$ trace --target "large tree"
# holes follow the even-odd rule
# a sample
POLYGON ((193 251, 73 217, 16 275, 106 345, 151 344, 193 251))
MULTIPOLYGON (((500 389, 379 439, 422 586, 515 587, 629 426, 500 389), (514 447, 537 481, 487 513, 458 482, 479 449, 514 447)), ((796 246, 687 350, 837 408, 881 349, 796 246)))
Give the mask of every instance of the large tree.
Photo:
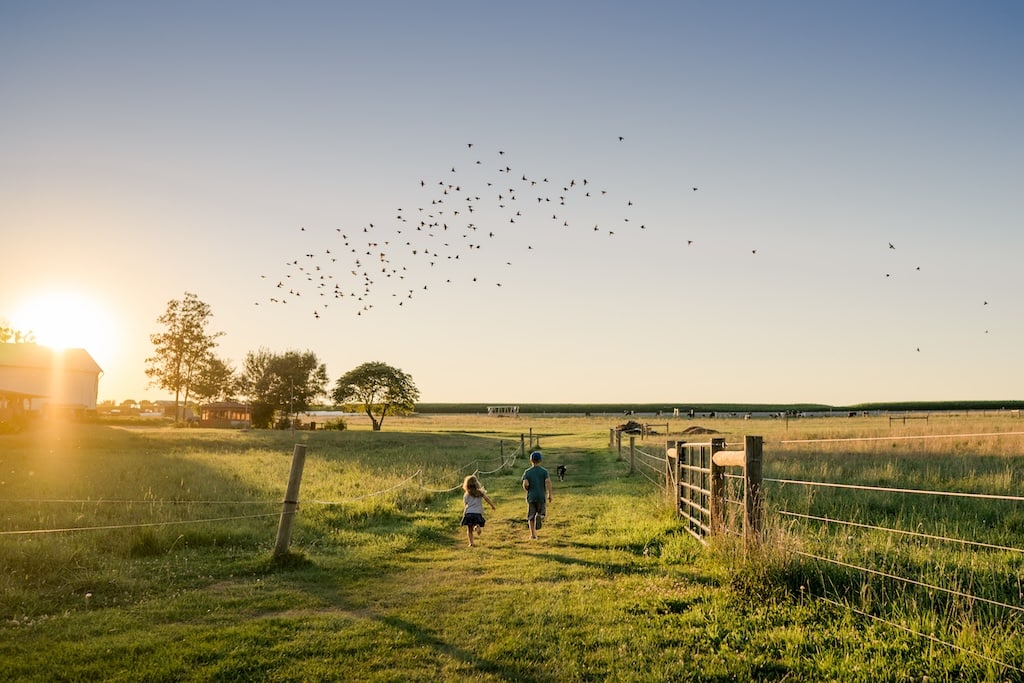
POLYGON ((255 427, 268 427, 276 416, 283 416, 307 410, 316 398, 326 396, 327 378, 326 365, 320 362, 313 351, 288 351, 277 355, 264 348, 246 354, 241 379, 241 390, 249 397, 252 414, 252 422, 255 427))
POLYGON ((380 431, 386 414, 390 413, 412 412, 419 397, 419 392, 409 374, 381 362, 367 362, 346 373, 337 380, 332 396, 338 404, 361 407, 371 420, 373 431, 380 431))
POLYGON ((187 292, 182 300, 169 300, 166 311, 156 320, 164 326, 164 331, 149 335, 155 349, 154 355, 146 359, 146 372, 151 384, 175 393, 175 414, 177 419, 182 419, 181 397, 184 393, 184 405, 188 403, 189 393, 200 377, 202 368, 209 362, 218 337, 223 336, 222 332, 211 333, 206 330, 212 315, 211 307, 199 299, 195 294, 187 292))
POLYGON ((200 367, 192 388, 192 393, 195 400, 201 402, 222 400, 226 401, 234 399, 239 387, 239 378, 230 361, 219 358, 211 354, 200 367))

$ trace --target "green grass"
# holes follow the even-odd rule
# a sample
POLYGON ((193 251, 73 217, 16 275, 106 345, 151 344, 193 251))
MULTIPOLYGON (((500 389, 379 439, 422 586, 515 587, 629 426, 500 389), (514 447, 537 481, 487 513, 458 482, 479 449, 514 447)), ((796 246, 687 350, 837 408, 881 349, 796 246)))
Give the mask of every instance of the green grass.
MULTIPOLYGON (((0 536, 0 666, 5 679, 31 681, 439 681, 754 681, 1013 680, 1018 673, 814 598, 813 590, 827 585, 852 591, 858 609, 886 599, 886 618, 915 625, 921 632, 948 628, 948 612, 964 607, 913 595, 911 603, 881 594, 856 577, 796 559, 779 549, 796 542, 834 549, 847 547, 839 534, 804 530, 793 540, 777 527, 778 547, 750 557, 728 540, 703 547, 679 526, 663 495, 608 448, 609 418, 494 419, 453 417, 395 419, 375 434, 357 420, 347 432, 238 432, 86 425, 0 437, 0 531, 81 526, 161 524, 157 526, 48 534, 0 536), (554 499, 539 541, 529 541, 519 477, 525 464, 481 478, 497 505, 476 548, 467 548, 464 530, 458 527, 462 492, 440 493, 471 471, 497 468, 500 440, 508 456, 531 425, 546 454, 545 465, 568 464, 568 480, 554 483, 554 499), (309 447, 290 556, 272 559, 278 515, 296 441, 309 447), (163 524, 224 517, 240 518, 225 522, 163 524), (413 480, 381 496, 366 495, 397 486, 419 472, 413 480)), ((722 421, 713 425, 731 438, 755 427, 766 436, 766 476, 801 478, 863 477, 889 483, 913 476, 954 485, 972 471, 978 485, 1016 488, 1020 446, 964 445, 979 452, 972 464, 921 450, 903 473, 887 442, 870 453, 813 453, 773 441, 816 433, 888 433, 880 421, 852 424, 846 418, 808 423, 722 421)), ((957 645, 1024 667, 1018 624, 973 616, 955 633, 957 645)), ((975 581, 989 587, 1020 575, 1019 569, 993 558, 975 567, 975 581)), ((934 555, 918 547, 902 561, 904 570, 928 570, 934 555)), ((875 503, 895 519, 908 519, 911 509, 875 503)), ((994 537, 1009 533, 980 510, 994 537)), ((823 496, 802 496, 800 504, 824 505, 823 496)), ((643 447, 657 453, 663 446, 649 440, 643 447)), ((871 552, 886 550, 884 540, 876 539, 871 552)))

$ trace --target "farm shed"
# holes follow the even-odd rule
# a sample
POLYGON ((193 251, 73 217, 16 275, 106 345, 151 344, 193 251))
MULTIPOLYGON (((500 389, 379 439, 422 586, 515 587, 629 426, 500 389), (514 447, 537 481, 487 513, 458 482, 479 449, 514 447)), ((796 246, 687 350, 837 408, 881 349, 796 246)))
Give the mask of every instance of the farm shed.
POLYGON ((102 369, 85 349, 58 350, 32 343, 2 343, 0 347, 0 404, 7 410, 15 410, 27 413, 62 413, 79 414, 96 411, 99 379, 102 369))
POLYGON ((227 401, 207 404, 202 406, 200 413, 200 427, 249 427, 251 423, 251 412, 249 406, 239 402, 227 401))

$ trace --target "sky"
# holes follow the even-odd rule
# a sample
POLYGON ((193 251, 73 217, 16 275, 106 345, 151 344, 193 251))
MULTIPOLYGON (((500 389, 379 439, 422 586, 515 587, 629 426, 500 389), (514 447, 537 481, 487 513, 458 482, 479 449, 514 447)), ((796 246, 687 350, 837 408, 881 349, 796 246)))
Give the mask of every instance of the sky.
POLYGON ((923 400, 1019 400, 1024 383, 1021 255, 1024 251, 1024 41, 1024 4, 1017 2, 515 2, 0 2, 0 318, 47 344, 86 347, 102 368, 100 400, 162 399, 170 393, 149 384, 144 370, 167 303, 193 293, 212 308, 208 332, 222 332, 215 353, 239 369, 249 351, 314 351, 331 381, 364 362, 381 361, 411 374, 424 402, 547 403, 855 403, 923 400))

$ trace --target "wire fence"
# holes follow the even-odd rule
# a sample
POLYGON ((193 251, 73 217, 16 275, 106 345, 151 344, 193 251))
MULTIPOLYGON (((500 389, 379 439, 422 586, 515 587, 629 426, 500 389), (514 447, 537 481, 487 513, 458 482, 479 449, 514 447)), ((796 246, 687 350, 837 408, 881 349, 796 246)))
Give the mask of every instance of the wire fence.
MULTIPOLYGON (((0 537, 21 537, 78 532, 120 530, 219 523, 224 522, 279 517, 286 513, 279 511, 255 514, 208 517, 194 519, 168 520, 122 524, 89 525, 0 531, 0 537)), ((205 506, 281 506, 284 501, 222 499, 217 500, 161 499, 63 499, 0 499, 0 504, 27 505, 87 505, 91 506, 126 505, 164 506, 171 507, 200 505, 205 506)), ((387 494, 411 486, 426 493, 439 494, 451 493, 462 488, 462 481, 448 488, 431 488, 423 485, 424 470, 420 469, 391 486, 354 497, 337 500, 305 500, 306 505, 333 506, 348 505, 387 494)), ((466 472, 472 468, 471 474, 478 475, 494 474, 512 467, 523 454, 522 444, 509 454, 493 458, 475 460, 460 467, 455 471, 466 472), (499 462, 496 468, 481 471, 480 465, 489 466, 499 462)))
MULTIPOLYGON (((820 577, 809 597, 997 665, 1009 672, 1024 673, 1020 666, 957 644, 958 630, 987 625, 996 630, 1008 623, 1024 623, 1024 549, 1013 543, 1020 535, 1005 532, 1002 539, 978 539, 939 530, 947 528, 961 529, 980 518, 1010 520, 1012 529, 1024 496, 999 493, 937 490, 900 486, 884 486, 803 479, 764 477, 766 514, 775 516, 774 530, 784 532, 777 540, 820 577), (935 518, 919 522, 916 528, 904 528, 909 514, 926 506, 900 504, 905 499, 937 501, 926 510, 939 513, 935 518), (916 608, 918 619, 929 604, 937 616, 933 629, 949 636, 944 637, 905 625, 916 608), (1003 505, 1002 511, 977 512, 977 505, 1003 505), (881 522, 864 521, 873 513, 884 516, 881 522), (822 491, 831 493, 830 501, 815 494, 822 491), (959 554, 943 550, 949 546, 960 549, 959 554), (815 511, 831 505, 831 512, 815 511), (924 529, 926 521, 936 529, 924 529)), ((1021 436, 1024 432, 985 433, 788 440, 774 442, 791 446, 837 444, 857 442, 1021 436)), ((666 486, 668 457, 638 451, 637 470, 658 487, 666 486)), ((991 522, 976 533, 996 533, 991 522)), ((805 580, 800 591, 812 590, 805 580)), ((741 479, 728 473, 726 479, 741 479)))
MULTIPOLYGON (((907 590, 919 590, 930 596, 941 595, 961 601, 973 614, 978 606, 986 606, 996 613, 995 619, 1024 615, 1024 590, 1020 576, 1016 578, 1018 602, 981 594, 976 590, 977 582, 967 581, 967 585, 947 585, 899 571, 899 561, 890 568, 869 565, 868 559, 884 562, 885 557, 873 551, 862 561, 842 560, 825 544, 835 540, 835 533, 821 536, 822 549, 813 549, 814 531, 809 524, 828 530, 839 528, 917 541, 953 545, 978 553, 1001 553, 1016 558, 1024 558, 1024 548, 1012 545, 861 521, 777 505, 771 508, 771 513, 790 522, 789 530, 800 532, 793 524, 803 524, 808 547, 792 549, 794 555, 823 567, 831 567, 862 577, 862 587, 872 580, 895 583, 907 590)), ((909 496, 1011 504, 1024 503, 1024 496, 975 492, 963 492, 767 477, 762 482, 776 486, 775 496, 766 491, 766 499, 795 500, 800 496, 781 496, 781 492, 788 487, 808 491, 823 489, 839 492, 875 493, 888 497, 909 496)), ((279 517, 281 511, 252 514, 204 517, 198 519, 0 531, 0 537, 11 537, 218 523, 279 517)), ((282 501, 250 500, 62 499, 1 500, 4 504, 217 506, 281 505, 282 501)), ((821 592, 812 596, 824 602, 1023 674, 1024 669, 981 653, 965 649, 950 640, 909 627, 870 610, 858 607, 842 597, 827 594, 827 583, 821 582, 821 592)), ((411 487, 433 494, 451 493, 461 488, 461 481, 448 488, 429 488, 423 484, 424 472, 419 469, 390 486, 366 494, 338 500, 309 500, 307 504, 326 506, 348 505, 411 487)), ((667 458, 665 452, 654 453, 635 447, 635 471, 659 489, 667 486, 667 458)), ((787 440, 775 443, 790 445, 832 444, 859 441, 1018 436, 1024 432, 839 439, 787 440)), ((522 446, 498 458, 475 460, 459 467, 457 471, 481 475, 493 474, 512 467, 525 453, 522 446)), ((969 569, 955 568, 938 573, 953 582, 962 574, 970 575, 969 569)), ((857 541, 852 541, 846 547, 857 548, 857 541)), ((858 514, 854 508, 848 508, 850 515, 858 514)), ((946 630, 954 630, 955 625, 949 624, 946 630)), ((1020 567, 1011 561, 1007 567, 1020 567)), ((1013 585, 1013 576, 1005 583, 1013 585)))
POLYGON ((657 455, 645 452, 642 448, 634 448, 635 455, 640 457, 634 461, 637 466, 636 471, 647 479, 656 486, 661 487, 665 486, 666 472, 666 457, 664 452, 657 455))

